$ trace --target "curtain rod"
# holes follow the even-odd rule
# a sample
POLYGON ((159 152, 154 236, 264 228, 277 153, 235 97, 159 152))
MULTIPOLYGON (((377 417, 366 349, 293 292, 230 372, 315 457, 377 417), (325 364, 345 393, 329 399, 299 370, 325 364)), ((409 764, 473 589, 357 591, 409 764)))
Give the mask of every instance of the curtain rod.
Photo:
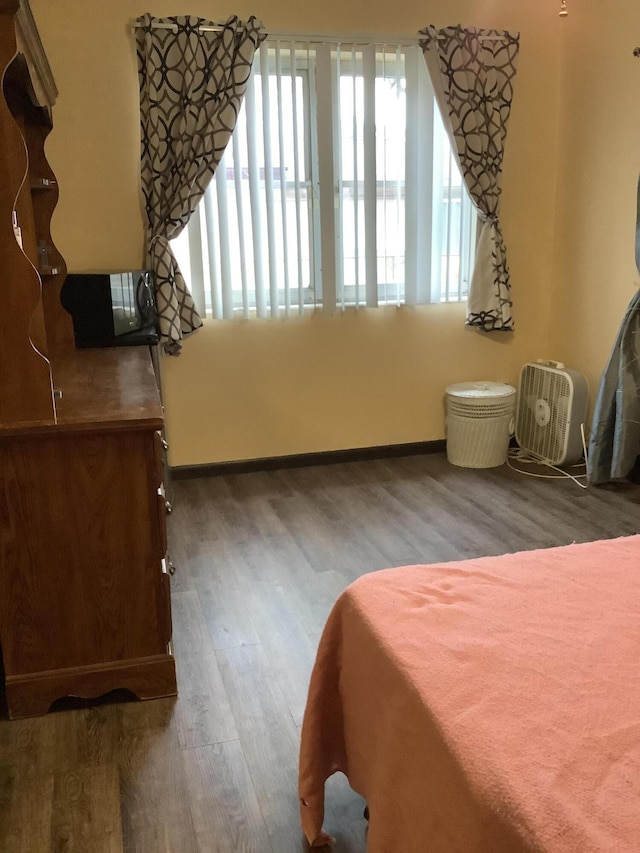
MULTIPOLYGON (((412 36, 408 35, 393 35, 383 36, 371 34, 351 33, 323 34, 304 34, 288 32, 267 32, 267 40, 285 40, 309 43, 340 42, 358 44, 388 44, 413 46, 418 43, 419 32, 412 36)), ((202 32, 221 32, 224 28, 224 24, 214 24, 212 25, 201 25, 197 28, 202 32)), ((151 26, 155 29, 164 29, 171 30, 175 29, 175 25, 167 22, 154 22, 151 26)), ((480 36, 480 40, 491 41, 503 41, 503 36, 480 36)), ((133 35, 141 25, 134 23, 131 28, 133 35)))

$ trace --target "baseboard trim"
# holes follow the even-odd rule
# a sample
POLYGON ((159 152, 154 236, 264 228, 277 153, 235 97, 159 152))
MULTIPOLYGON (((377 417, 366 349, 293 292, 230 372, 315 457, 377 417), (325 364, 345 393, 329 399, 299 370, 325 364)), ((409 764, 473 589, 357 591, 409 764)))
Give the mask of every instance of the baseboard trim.
POLYGON ((329 451, 264 458, 172 467, 171 472, 174 479, 217 476, 292 468, 305 467, 390 458, 446 452, 446 440, 440 440, 329 451))

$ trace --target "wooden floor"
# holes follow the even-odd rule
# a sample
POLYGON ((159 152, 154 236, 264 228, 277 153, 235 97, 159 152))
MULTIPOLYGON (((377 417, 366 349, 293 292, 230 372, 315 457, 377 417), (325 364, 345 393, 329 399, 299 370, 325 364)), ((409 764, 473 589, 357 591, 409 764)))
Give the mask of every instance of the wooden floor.
MULTIPOLYGON (((297 750, 307 682, 319 634, 332 602, 349 581, 368 571, 405 564, 440 561, 626 535, 640 530, 640 486, 582 490, 570 482, 533 479, 503 468, 482 471, 454 468, 440 454, 173 482, 174 511, 170 520, 170 546, 178 571, 173 580, 174 644, 181 696, 176 700, 110 702, 65 706, 41 718, 10 722, 0 714, 0 851, 8 853, 137 851, 141 853, 228 853, 296 853, 305 849, 299 832, 296 788, 297 750)), ((337 836, 336 853, 364 853, 366 844, 363 804, 339 776, 329 783, 326 827, 337 836)))

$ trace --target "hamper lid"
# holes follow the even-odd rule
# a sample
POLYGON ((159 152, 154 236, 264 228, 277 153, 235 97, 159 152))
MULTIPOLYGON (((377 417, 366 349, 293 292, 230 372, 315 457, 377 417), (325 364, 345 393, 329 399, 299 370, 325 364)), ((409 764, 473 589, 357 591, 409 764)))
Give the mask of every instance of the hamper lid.
POLYGON ((504 397, 508 397, 516 393, 516 389, 512 386, 507 384, 487 381, 478 381, 476 382, 468 382, 451 385, 446 388, 446 394, 452 396, 470 399, 484 399, 504 397))

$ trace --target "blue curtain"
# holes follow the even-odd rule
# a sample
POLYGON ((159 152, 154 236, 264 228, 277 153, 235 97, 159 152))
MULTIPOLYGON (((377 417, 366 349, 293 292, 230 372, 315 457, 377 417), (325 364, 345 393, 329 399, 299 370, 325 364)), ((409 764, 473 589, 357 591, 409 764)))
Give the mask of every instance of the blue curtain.
MULTIPOLYGON (((636 480, 637 464, 640 454, 640 289, 634 295, 628 307, 614 346, 600 381, 589 442, 588 464, 589 482, 595 485, 617 480, 629 479, 633 471, 636 480)), ((635 243, 636 263, 640 272, 640 180, 638 186, 638 208, 635 243)))

